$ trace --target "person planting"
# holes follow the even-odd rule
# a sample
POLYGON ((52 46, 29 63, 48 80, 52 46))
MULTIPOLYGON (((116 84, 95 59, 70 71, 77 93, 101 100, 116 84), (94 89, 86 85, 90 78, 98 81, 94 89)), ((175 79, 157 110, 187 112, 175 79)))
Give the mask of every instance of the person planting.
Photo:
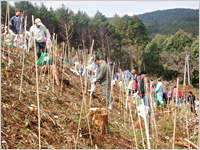
POLYGON ((97 81, 93 80, 93 83, 100 82, 98 83, 102 86, 103 96, 106 101, 107 99, 107 103, 110 103, 109 109, 113 109, 113 100, 110 94, 111 79, 111 75, 109 69, 108 70, 107 65, 105 61, 100 59, 99 56, 96 56, 95 59, 95 64, 98 66, 97 71, 99 74, 96 79, 96 80, 97 81), (107 77, 107 70, 108 72, 108 80, 107 77))

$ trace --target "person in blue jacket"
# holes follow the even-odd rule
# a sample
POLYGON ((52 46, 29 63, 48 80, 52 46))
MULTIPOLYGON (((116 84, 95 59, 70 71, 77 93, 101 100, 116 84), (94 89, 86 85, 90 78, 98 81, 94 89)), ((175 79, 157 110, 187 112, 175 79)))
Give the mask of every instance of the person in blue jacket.
POLYGON ((163 99, 163 83, 162 83, 160 78, 157 79, 158 84, 156 86, 156 90, 155 90, 157 97, 158 102, 162 105, 164 104, 163 99))
POLYGON ((24 17, 20 16, 20 11, 17 7, 15 10, 15 16, 11 17, 10 22, 9 20, 9 25, 14 27, 14 31, 12 31, 16 34, 22 34, 24 32, 25 18, 24 17), (21 17, 22 17, 22 25, 21 22, 21 17), (21 25, 21 29, 20 31, 20 27, 21 25))

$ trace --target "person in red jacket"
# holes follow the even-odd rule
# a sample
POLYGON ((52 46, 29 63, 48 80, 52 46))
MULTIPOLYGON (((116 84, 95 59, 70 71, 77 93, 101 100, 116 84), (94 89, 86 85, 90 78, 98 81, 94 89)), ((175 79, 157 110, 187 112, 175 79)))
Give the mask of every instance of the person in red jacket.
POLYGON ((176 86, 174 86, 174 89, 171 91, 172 98, 174 99, 174 102, 176 102, 176 93, 177 93, 177 106, 179 106, 179 98, 181 98, 182 96, 180 90, 176 88, 176 86), (178 92, 178 93, 177 93, 178 92))

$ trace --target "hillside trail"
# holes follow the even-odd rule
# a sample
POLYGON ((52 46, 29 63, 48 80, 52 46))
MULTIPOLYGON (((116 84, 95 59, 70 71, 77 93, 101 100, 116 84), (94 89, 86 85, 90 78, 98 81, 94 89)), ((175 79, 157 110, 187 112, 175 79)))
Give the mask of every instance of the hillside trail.
MULTIPOLYGON (((5 45, 4 56, 1 52, 1 137, 2 141, 1 148, 18 149, 38 149, 38 116, 37 109, 36 76, 34 58, 34 54, 32 51, 25 55, 21 97, 19 101, 22 66, 22 56, 23 49, 8 48, 5 45), (8 55, 10 51, 10 60, 9 62, 8 55)), ((80 77, 70 71, 70 66, 65 66, 64 72, 70 76, 68 77, 64 76, 64 78, 70 82, 63 83, 62 92, 62 96, 60 95, 61 91, 61 86, 54 85, 54 92, 52 92, 53 82, 53 78, 48 79, 48 75, 40 76, 41 67, 38 65, 39 87, 39 99, 40 103, 41 127, 41 148, 46 149, 73 149, 75 148, 78 126, 80 115, 83 96, 80 77)), ((131 123, 129 112, 124 107, 126 102, 120 103, 123 93, 118 86, 114 86, 113 102, 114 110, 108 110, 108 134, 102 135, 95 124, 90 118, 90 128, 93 144, 91 146, 86 114, 88 113, 83 109, 82 117, 79 130, 79 137, 77 147, 77 149, 129 149, 136 149, 136 145, 134 139, 134 134, 131 123)), ((173 117, 169 118, 164 128, 163 123, 167 118, 167 109, 163 111, 155 107, 155 118, 157 126, 158 137, 158 141, 155 140, 155 132, 152 123, 150 123, 150 138, 151 148, 156 149, 167 148, 171 148, 173 131, 173 117)), ((180 144, 186 142, 182 139, 187 138, 184 108, 180 108, 177 118, 177 127, 176 140, 178 143, 175 148, 188 148, 188 145, 180 144)), ((188 125, 189 133, 189 140, 195 143, 199 132, 199 118, 188 111, 186 111, 190 120, 188 125)), ((91 108, 105 108, 106 104, 102 92, 101 86, 97 83, 97 89, 92 98, 91 108)), ((142 138, 140 130, 136 128, 136 134, 138 147, 143 149, 142 138)), ((137 119, 134 106, 132 106, 132 112, 133 122, 135 123, 137 119)), ((86 100, 89 102, 90 98, 90 94, 88 90, 86 96, 86 100)), ((146 137, 144 133, 145 146, 147 147, 146 137)), ((88 82, 87 90, 91 87, 90 83, 88 82)), ((84 87, 84 77, 82 77, 83 85, 84 87)), ((61 74, 61 68, 59 68, 59 74, 61 74)), ((90 108, 87 105, 87 110, 90 108)))

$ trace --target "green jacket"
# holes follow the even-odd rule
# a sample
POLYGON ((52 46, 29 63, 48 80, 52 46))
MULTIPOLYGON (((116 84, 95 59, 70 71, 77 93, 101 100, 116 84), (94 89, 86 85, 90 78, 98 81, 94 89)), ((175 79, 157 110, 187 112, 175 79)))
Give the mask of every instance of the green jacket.
MULTIPOLYGON (((102 61, 99 65, 97 69, 97 71, 99 74, 96 79, 96 81, 100 83, 102 85, 106 85, 107 71, 107 65, 105 61, 104 60, 100 60, 102 61)), ((110 71, 108 68, 108 86, 111 82, 111 78, 110 71)))

